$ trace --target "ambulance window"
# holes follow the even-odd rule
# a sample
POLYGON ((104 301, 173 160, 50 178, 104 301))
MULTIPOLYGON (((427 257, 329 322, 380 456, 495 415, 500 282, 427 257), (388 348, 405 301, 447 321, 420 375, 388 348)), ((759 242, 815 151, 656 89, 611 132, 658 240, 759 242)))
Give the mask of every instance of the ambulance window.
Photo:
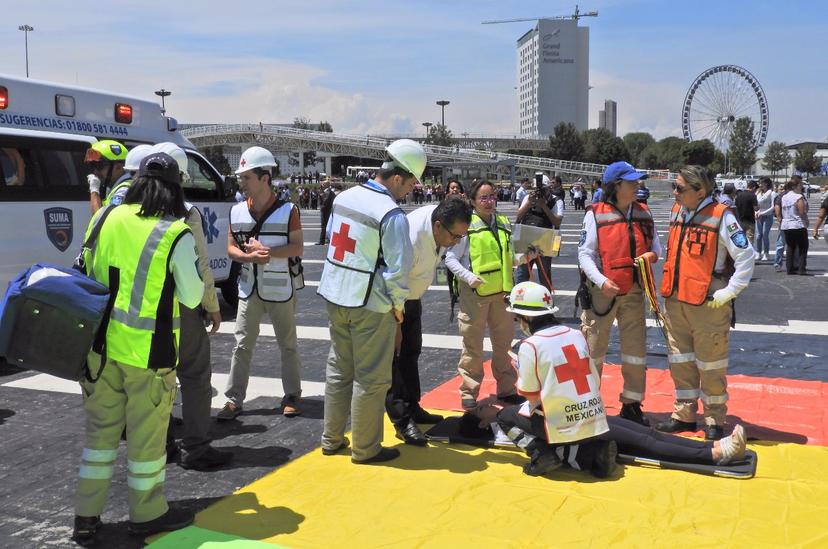
POLYGON ((83 200, 89 198, 83 170, 83 159, 89 144, 82 142, 22 137, 2 136, 0 140, 0 200, 7 201, 72 200, 83 200))
POLYGON ((195 201, 214 200, 221 200, 220 185, 213 172, 203 159, 195 155, 188 154, 188 172, 191 180, 184 184, 186 198, 195 201))

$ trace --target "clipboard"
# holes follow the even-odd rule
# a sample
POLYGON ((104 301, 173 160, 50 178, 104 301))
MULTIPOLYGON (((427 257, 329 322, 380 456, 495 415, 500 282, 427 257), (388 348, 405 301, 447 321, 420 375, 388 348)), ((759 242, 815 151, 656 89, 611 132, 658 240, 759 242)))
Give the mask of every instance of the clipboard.
POLYGON ((526 254, 531 247, 547 257, 558 257, 562 241, 559 229, 550 229, 520 224, 514 224, 511 238, 514 251, 519 254, 526 254))

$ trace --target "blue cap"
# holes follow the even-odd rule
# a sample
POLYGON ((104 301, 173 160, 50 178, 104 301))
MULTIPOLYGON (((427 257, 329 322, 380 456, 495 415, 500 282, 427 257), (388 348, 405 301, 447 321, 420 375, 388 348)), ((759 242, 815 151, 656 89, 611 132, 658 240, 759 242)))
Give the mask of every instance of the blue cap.
POLYGON ((621 162, 615 162, 609 165, 604 172, 602 179, 602 184, 607 184, 619 180, 634 181, 647 178, 649 176, 646 173, 637 171, 632 165, 627 162, 619 161, 621 162))

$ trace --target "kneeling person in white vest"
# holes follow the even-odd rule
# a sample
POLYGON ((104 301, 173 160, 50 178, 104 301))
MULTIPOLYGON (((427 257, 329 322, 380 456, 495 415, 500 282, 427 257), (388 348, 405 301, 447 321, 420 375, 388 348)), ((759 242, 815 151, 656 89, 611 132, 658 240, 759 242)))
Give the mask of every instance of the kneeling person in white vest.
POLYGON ((304 250, 303 235, 298 208, 290 202, 279 200, 271 188, 272 169, 276 164, 273 154, 261 147, 251 147, 242 154, 237 174, 246 199, 231 208, 228 238, 228 257, 242 265, 239 277, 239 302, 235 332, 236 342, 231 361, 231 370, 225 395, 228 401, 216 417, 221 421, 232 420, 241 413, 248 385, 252 355, 259 333, 260 320, 266 313, 271 320, 281 353, 281 376, 284 393, 281 406, 283 414, 289 418, 300 414, 299 401, 301 394, 300 363, 296 330, 294 289, 288 259, 302 256, 304 250))

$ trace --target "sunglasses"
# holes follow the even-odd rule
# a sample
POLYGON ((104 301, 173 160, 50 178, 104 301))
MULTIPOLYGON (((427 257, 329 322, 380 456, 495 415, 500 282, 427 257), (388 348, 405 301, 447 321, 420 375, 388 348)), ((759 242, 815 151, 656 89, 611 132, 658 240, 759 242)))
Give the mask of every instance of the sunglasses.
POLYGON ((681 194, 691 189, 692 188, 686 185, 682 186, 675 183, 672 183, 672 189, 678 193, 676 194, 681 194))

